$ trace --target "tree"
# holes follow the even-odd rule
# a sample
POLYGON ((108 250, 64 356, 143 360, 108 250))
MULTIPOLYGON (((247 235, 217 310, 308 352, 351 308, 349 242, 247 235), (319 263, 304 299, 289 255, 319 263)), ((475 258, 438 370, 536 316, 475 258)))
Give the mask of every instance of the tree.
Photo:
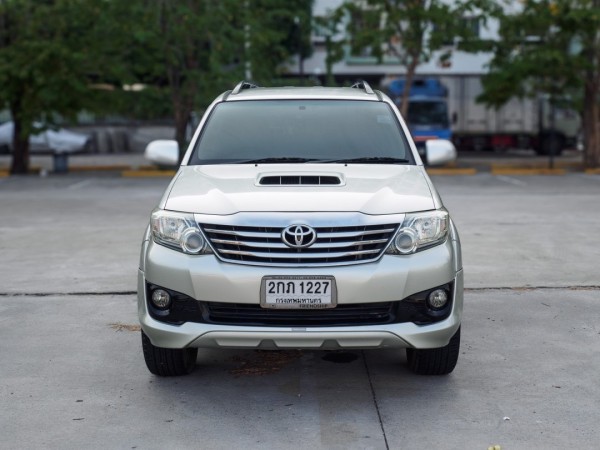
POLYGON ((542 93, 548 94, 555 102, 559 97, 581 112, 585 152, 585 166, 590 167, 600 167, 600 0, 527 0, 522 3, 522 9, 516 13, 506 14, 499 10, 498 15, 500 22, 500 39, 493 44, 494 57, 491 63, 489 74, 483 78, 484 91, 481 100, 490 105, 500 106, 514 96, 536 96, 542 93))
POLYGON ((5 0, 0 3, 0 106, 8 107, 14 123, 13 156, 10 170, 12 174, 24 174, 29 172, 29 139, 30 135, 52 124, 57 113, 69 118, 86 105, 90 98, 89 82, 97 59, 93 57, 94 40, 90 31, 95 29, 100 11, 97 4, 91 0, 85 5, 80 2, 61 0, 51 1, 5 0))
POLYGON ((310 22, 307 15, 313 0, 224 0, 217 2, 210 0, 133 0, 120 6, 122 15, 130 28, 131 43, 125 47, 131 49, 124 59, 131 69, 123 82, 160 86, 168 92, 175 121, 175 138, 179 144, 181 159, 186 147, 186 132, 192 112, 206 107, 215 96, 244 77, 244 72, 249 72, 255 81, 271 81, 277 74, 281 63, 297 50, 299 43, 294 30, 295 19, 310 22))
MULTIPOLYGON (((429 61, 438 50, 452 46, 456 37, 461 37, 464 49, 474 37, 465 19, 466 14, 473 20, 484 20, 483 12, 487 5, 487 0, 468 0, 451 3, 440 0, 365 0, 346 2, 342 7, 350 14, 349 32, 353 51, 369 46, 375 57, 381 62, 385 55, 394 56, 406 69, 406 81, 400 107, 401 112, 405 117, 408 110, 408 98, 413 79, 419 64, 429 61)), ((441 55, 441 59, 447 59, 449 55, 449 49, 441 55)))
POLYGON ((342 59, 344 55, 344 41, 335 37, 339 32, 340 25, 343 19, 343 9, 339 8, 329 12, 324 16, 314 18, 315 31, 320 34, 325 36, 325 49, 326 53, 325 58, 326 73, 325 82, 326 86, 335 86, 335 80, 333 74, 333 64, 342 59))
POLYGON ((127 82, 160 86, 168 92, 175 121, 175 138, 179 144, 181 159, 186 147, 186 131, 192 113, 199 104, 206 106, 206 99, 211 99, 225 86, 229 86, 239 77, 236 73, 237 44, 243 41, 243 30, 234 26, 242 1, 225 0, 217 2, 206 0, 134 0, 121 7, 127 18, 126 22, 130 29, 130 45, 133 50, 128 58, 129 70, 127 82))
POLYGON ((298 55, 300 65, 312 53, 311 39, 311 21, 313 0, 245 0, 244 14, 239 17, 247 28, 248 32, 245 38, 249 45, 243 56, 251 69, 252 79, 260 83, 273 83, 274 79, 283 74, 283 63, 289 60, 293 55, 298 55))
POLYGON ((309 55, 310 21, 312 0, 131 0, 126 2, 101 0, 1 0, 0 5, 0 105, 10 109, 15 125, 11 173, 27 173, 29 165, 29 136, 41 127, 51 126, 57 114, 70 119, 84 108, 102 113, 117 112, 126 116, 152 117, 170 112, 175 118, 175 135, 182 157, 186 142, 186 132, 192 111, 206 107, 216 95, 242 78, 245 66, 251 67, 256 79, 270 81, 279 74, 281 65, 290 55, 299 53, 301 60, 309 55), (135 84, 144 90, 137 93, 126 92, 123 87, 135 84), (94 90, 94 86, 110 87, 110 91, 94 90))

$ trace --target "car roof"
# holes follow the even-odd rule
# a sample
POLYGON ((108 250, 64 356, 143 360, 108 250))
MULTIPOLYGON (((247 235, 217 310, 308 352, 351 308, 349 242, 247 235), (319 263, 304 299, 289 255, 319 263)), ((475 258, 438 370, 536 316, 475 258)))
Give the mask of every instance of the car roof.
POLYGON ((257 87, 245 87, 240 90, 235 89, 224 94, 223 101, 266 100, 295 99, 322 99, 345 100, 382 101, 382 95, 380 92, 358 88, 343 87, 339 88, 317 86, 315 87, 271 87, 267 88, 257 87))

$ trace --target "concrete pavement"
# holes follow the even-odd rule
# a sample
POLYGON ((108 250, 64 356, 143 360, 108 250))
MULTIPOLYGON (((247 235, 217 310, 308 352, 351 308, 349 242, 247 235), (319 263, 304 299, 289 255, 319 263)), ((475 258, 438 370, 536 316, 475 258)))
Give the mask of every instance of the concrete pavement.
POLYGON ((600 438, 597 375, 600 368, 600 327, 597 320, 598 291, 542 290, 534 291, 470 291, 466 296, 462 351, 457 368, 449 377, 417 377, 406 370, 404 352, 387 350, 335 352, 309 351, 272 352, 200 350, 196 371, 188 377, 159 379, 145 370, 136 323, 135 296, 93 296, 8 297, 0 298, 0 339, 2 343, 0 431, 3 448, 117 449, 262 448, 385 449, 425 449, 486 449, 495 443, 505 449, 593 449, 600 438))
POLYGON ((150 213, 169 179, 124 179, 109 175, 0 179, 0 434, 3 448, 301 448, 484 449, 497 443, 502 449, 561 448, 594 448, 600 439, 600 389, 596 379, 600 369, 600 326, 598 321, 600 236, 598 232, 600 177, 578 174, 556 177, 499 177, 483 175, 433 179, 461 232, 467 287, 461 353, 457 368, 449 377, 417 377, 406 370, 404 353, 392 350, 333 352, 311 351, 268 352, 200 350, 196 372, 187 378, 159 379, 146 371, 141 351, 134 295, 139 242, 150 213))

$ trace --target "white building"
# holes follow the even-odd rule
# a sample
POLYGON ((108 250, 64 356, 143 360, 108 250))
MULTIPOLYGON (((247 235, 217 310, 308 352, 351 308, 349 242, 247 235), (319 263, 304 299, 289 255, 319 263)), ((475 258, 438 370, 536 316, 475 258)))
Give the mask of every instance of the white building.
MULTIPOLYGON (((454 46, 449 46, 439 51, 430 60, 419 65, 416 73, 421 76, 434 76, 443 77, 450 76, 481 75, 487 71, 487 65, 491 59, 491 53, 469 53, 457 50, 454 46), (440 64, 440 56, 448 50, 452 51, 451 56, 448 64, 440 64)), ((399 64, 398 59, 392 56, 386 57, 382 63, 378 63, 375 57, 352 55, 347 46, 343 59, 333 65, 332 71, 335 76, 344 79, 348 79, 364 77, 371 79, 402 76, 405 72, 405 68, 399 64)), ((326 72, 326 57, 325 36, 313 32, 313 55, 304 61, 304 75, 309 76, 323 77, 326 72)), ((334 10, 343 4, 345 0, 315 0, 313 11, 313 17, 326 17, 334 10)), ((479 22, 476 26, 480 38, 487 39, 498 39, 498 21, 491 19, 484 22, 479 22)), ((343 40, 346 36, 345 23, 338 28, 338 35, 332 36, 333 40, 343 40)), ((298 64, 290 66, 290 74, 298 75, 298 64)))

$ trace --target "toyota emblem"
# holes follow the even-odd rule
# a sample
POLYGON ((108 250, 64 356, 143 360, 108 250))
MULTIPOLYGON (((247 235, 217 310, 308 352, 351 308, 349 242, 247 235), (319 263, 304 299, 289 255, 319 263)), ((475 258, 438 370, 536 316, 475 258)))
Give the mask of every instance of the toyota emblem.
POLYGON ((295 248, 304 248, 308 247, 314 243, 317 237, 316 231, 312 227, 305 225, 292 225, 285 228, 282 232, 281 236, 282 240, 288 247, 295 248))

